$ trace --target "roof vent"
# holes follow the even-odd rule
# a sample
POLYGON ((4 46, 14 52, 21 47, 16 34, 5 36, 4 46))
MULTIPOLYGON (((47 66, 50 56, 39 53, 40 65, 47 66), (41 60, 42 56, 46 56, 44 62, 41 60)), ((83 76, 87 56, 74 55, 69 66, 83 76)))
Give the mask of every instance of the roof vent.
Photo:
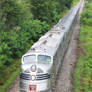
POLYGON ((62 30, 65 30, 65 28, 66 27, 62 26, 62 30))
POLYGON ((56 31, 51 31, 51 33, 58 34, 60 34, 60 31, 56 30, 58 31, 54 30, 56 31))
POLYGON ((42 43, 45 44, 47 43, 47 40, 46 40, 42 43))
POLYGON ((53 35, 51 34, 48 36, 51 37, 53 35))
POLYGON ((44 48, 45 53, 46 51, 46 49, 44 48))
POLYGON ((31 48, 31 50, 35 50, 35 48, 31 48))

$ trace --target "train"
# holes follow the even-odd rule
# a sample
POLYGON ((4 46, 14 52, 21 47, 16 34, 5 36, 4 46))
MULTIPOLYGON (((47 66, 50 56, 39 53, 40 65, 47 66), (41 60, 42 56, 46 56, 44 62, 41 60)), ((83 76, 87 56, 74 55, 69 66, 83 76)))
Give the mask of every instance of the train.
POLYGON ((21 60, 21 64, 20 81, 20 92, 51 92, 53 90, 53 86, 55 86, 55 82, 59 69, 60 68, 63 61, 63 56, 64 58, 65 53, 67 50, 69 43, 70 40, 73 32, 73 29, 75 25, 79 15, 79 11, 81 6, 81 2, 80 1, 77 5, 70 9, 68 13, 61 19, 59 21, 53 28, 44 35, 35 43, 32 46, 28 51, 28 52, 23 55, 21 60))

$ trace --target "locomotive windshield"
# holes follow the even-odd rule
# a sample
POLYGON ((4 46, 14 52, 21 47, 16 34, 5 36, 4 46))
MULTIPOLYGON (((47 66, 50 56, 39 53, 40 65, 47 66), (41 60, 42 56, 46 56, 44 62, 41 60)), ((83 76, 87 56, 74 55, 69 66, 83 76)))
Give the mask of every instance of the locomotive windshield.
POLYGON ((38 55, 38 59, 37 57, 38 61, 39 62, 51 62, 51 57, 50 56, 42 55, 38 55))
POLYGON ((34 55, 27 55, 29 56, 24 56, 23 61, 25 62, 23 63, 28 63, 36 61, 36 56, 34 55))

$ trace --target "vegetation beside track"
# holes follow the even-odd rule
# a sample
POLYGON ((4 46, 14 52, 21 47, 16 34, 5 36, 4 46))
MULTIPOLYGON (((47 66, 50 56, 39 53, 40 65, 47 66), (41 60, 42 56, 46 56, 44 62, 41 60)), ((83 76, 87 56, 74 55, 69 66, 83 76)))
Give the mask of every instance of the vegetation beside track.
POLYGON ((79 46, 79 51, 80 55, 78 59, 78 64, 77 62, 76 68, 73 75, 74 79, 74 92, 92 92, 92 1, 90 0, 88 1, 90 2, 86 1, 84 10, 81 16, 81 26, 80 31, 79 46))
POLYGON ((39 0, 0 0, 0 92, 5 92, 5 91, 8 87, 13 81, 18 74, 20 69, 20 59, 23 54, 30 48, 33 43, 37 41, 40 37, 48 31, 51 27, 52 26, 63 16, 64 16, 67 11, 68 10, 69 10, 73 2, 77 1, 79 0, 40 0, 40 3, 39 0))

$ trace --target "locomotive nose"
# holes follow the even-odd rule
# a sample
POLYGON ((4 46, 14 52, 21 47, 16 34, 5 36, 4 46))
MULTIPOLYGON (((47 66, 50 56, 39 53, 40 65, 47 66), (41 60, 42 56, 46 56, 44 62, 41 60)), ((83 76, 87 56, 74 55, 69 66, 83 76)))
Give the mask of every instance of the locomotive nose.
POLYGON ((25 65, 21 65, 21 72, 26 73, 31 73, 31 72, 35 73, 37 71, 37 67, 36 64, 23 64, 25 65))
POLYGON ((48 64, 40 63, 33 63, 31 64, 27 64, 21 65, 21 72, 35 74, 44 73, 48 72, 51 68, 52 64, 48 64))
POLYGON ((28 92, 29 89, 30 91, 29 92, 31 91, 34 92, 33 90, 36 90, 38 92, 43 92, 41 91, 46 90, 50 88, 50 73, 48 71, 51 67, 51 65, 49 64, 37 63, 34 63, 30 64, 25 64, 20 67, 23 69, 21 73, 20 74, 20 90, 23 89, 24 89, 28 92))

